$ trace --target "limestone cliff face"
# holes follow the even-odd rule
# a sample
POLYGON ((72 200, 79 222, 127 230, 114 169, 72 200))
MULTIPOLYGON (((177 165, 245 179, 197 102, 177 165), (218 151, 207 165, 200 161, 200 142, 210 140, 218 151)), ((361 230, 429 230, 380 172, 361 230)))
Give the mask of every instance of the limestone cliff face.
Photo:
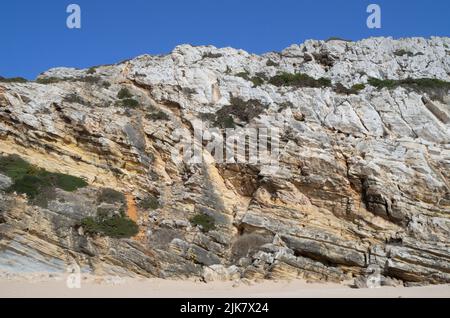
POLYGON ((5 191, 12 182, 8 177, 0 174, 0 271, 64 271, 67 265, 76 261, 86 272, 167 277, 240 278, 302 278, 339 281, 367 275, 375 268, 387 283, 389 277, 407 282, 428 283, 450 282, 450 101, 447 86, 423 88, 400 80, 430 78, 450 82, 450 38, 408 39, 373 38, 357 42, 333 41, 310 41, 290 47, 281 52, 258 56, 230 48, 179 46, 166 56, 142 56, 116 65, 100 66, 86 70, 59 68, 44 72, 35 83, 0 83, 0 151, 2 155, 17 154, 38 167, 85 178, 90 186, 70 193, 59 190, 46 207, 36 206, 24 196, 5 191), (278 127, 281 132, 278 170, 270 170, 262 164, 225 164, 205 160, 196 164, 174 161, 171 155, 178 142, 172 133, 178 128, 186 128, 192 133, 192 122, 199 118, 209 127, 217 126, 223 113, 239 127, 278 127), (126 194, 129 216, 137 220, 140 231, 134 238, 118 239, 84 233, 79 221, 96 213, 94 193, 105 186, 126 194), (282 73, 304 73, 315 79, 324 78, 324 85, 281 85, 272 79, 282 73), (214 219, 214 228, 206 231, 190 221, 197 215, 207 215, 214 219), (407 83, 380 89, 368 83, 372 78, 407 83), (148 194, 158 198, 160 206, 150 208, 141 203, 148 194), (117 96, 124 87, 130 96, 117 96), (354 86, 354 92, 342 90, 354 86))

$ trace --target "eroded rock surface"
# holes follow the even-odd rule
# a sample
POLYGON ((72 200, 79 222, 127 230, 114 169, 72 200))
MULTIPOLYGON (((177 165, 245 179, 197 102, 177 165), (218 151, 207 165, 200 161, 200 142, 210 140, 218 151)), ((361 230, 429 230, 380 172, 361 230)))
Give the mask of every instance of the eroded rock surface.
POLYGON ((430 78, 450 82, 450 38, 408 39, 373 38, 357 42, 333 41, 310 41, 290 47, 281 52, 259 56, 230 48, 179 46, 166 56, 143 56, 118 64, 82 70, 59 68, 44 72, 36 83, 0 83, 0 150, 2 155, 17 154, 38 167, 85 178, 90 186, 71 193, 62 191, 45 207, 35 206, 22 196, 6 191, 12 180, 0 174, 0 271, 64 271, 69 264, 76 263, 87 273, 156 276, 165 278, 202 277, 206 280, 246 278, 251 279, 279 279, 300 277, 308 279, 338 282, 367 275, 368 266, 377 266, 385 281, 424 283, 450 283, 450 101, 448 91, 436 95, 404 87, 378 89, 367 84, 369 78, 387 79, 430 78), (203 163, 175 162, 171 155, 178 142, 172 133, 178 128, 185 128, 193 134, 192 121, 202 119, 206 127, 216 127, 218 114, 230 116, 237 127, 277 127, 281 129, 279 169, 273 171, 262 164, 228 164, 212 162, 210 154, 203 152, 203 163), (104 186, 127 194, 139 226, 141 233, 130 239, 117 239, 84 233, 79 221, 96 213, 93 193, 104 186), (322 77, 349 87, 366 84, 357 94, 341 94, 331 87, 324 88, 273 86, 268 79, 282 72, 307 74, 316 79, 322 77), (207 232, 190 221, 198 213, 214 218, 215 227, 207 232), (149 194, 159 199, 159 206, 151 208, 138 204, 149 194), (117 97, 123 87, 133 96, 125 100, 117 97))

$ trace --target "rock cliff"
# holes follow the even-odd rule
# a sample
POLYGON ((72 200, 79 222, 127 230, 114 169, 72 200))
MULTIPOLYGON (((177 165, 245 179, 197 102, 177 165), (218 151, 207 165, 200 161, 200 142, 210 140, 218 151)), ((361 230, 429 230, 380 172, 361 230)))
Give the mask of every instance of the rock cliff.
POLYGON ((0 171, 0 271, 58 272, 75 263, 84 271, 99 274, 172 278, 200 277, 206 280, 249 278, 283 279, 297 278, 341 282, 354 278, 363 280, 375 272, 379 273, 383 284, 408 283, 450 283, 450 38, 374 38, 353 42, 340 40, 312 41, 260 56, 230 48, 179 46, 165 56, 144 55, 118 64, 93 67, 89 69, 57 68, 41 74, 35 82, 0 79, 0 151, 4 160, 18 155, 35 169, 85 179, 86 186, 68 190, 53 184, 51 194, 41 190, 33 200, 25 191, 12 191, 15 180, 10 171, 0 171), (193 136, 194 120, 202 120, 204 127, 277 127, 280 132, 277 170, 262 163, 216 163, 210 153, 202 149, 202 162, 194 163, 174 160, 173 153, 179 142, 173 131, 182 128, 193 136), (89 230, 87 219, 93 220, 106 210, 124 214, 138 225, 138 234, 119 237, 89 230), (106 190, 125 196, 117 202, 99 199, 106 190))

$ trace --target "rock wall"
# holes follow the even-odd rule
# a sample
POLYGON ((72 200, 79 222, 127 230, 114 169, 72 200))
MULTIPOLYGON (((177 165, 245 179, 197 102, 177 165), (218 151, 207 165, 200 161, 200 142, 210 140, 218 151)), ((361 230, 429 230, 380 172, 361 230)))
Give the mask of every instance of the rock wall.
POLYGON ((312 41, 260 56, 229 48, 179 46, 166 56, 142 56, 116 65, 100 66, 86 70, 59 68, 44 72, 35 83, 0 83, 0 150, 3 155, 16 154, 42 168, 86 178, 90 187, 69 194, 60 189, 55 199, 45 208, 33 205, 23 196, 5 192, 12 181, 0 174, 0 269, 11 271, 64 271, 67 265, 76 262, 86 271, 111 274, 154 276, 167 278, 202 277, 206 280, 245 278, 279 279, 300 277, 314 280, 337 281, 366 277, 374 267, 387 282, 450 283, 450 99, 447 91, 435 94, 405 87, 378 89, 366 83, 371 78, 399 80, 429 78, 450 82, 450 38, 404 39, 374 38, 357 42, 333 41, 312 41), (202 163, 175 162, 171 156, 178 142, 173 133, 178 128, 185 128, 192 134, 192 121, 202 119, 206 127, 216 127, 218 114, 227 113, 238 127, 277 127, 281 130, 279 168, 273 171, 263 164, 227 164, 214 162, 210 154, 202 151, 202 163), (93 193, 104 186, 126 193, 129 202, 137 201, 132 212, 140 227, 139 235, 127 240, 86 234, 79 225, 81 218, 96 214, 93 193), (282 72, 307 74, 316 79, 323 77, 346 87, 365 83, 365 88, 354 94, 343 94, 330 87, 273 86, 268 79, 282 72), (207 232, 190 221, 199 214, 214 218, 215 228, 207 232), (116 94, 125 87, 139 106, 128 107, 116 94), (159 198, 159 208, 145 208, 138 204, 149 194, 159 198))

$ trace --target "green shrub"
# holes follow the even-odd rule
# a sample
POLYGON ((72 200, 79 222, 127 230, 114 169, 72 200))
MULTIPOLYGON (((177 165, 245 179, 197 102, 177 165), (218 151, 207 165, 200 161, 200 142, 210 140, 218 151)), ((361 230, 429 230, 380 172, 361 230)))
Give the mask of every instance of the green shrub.
POLYGON ((158 111, 153 113, 148 114, 147 113, 145 117, 150 120, 157 120, 168 121, 170 119, 168 115, 164 112, 162 111, 158 111))
POLYGON ((322 77, 317 80, 318 86, 319 87, 331 87, 332 85, 332 83, 330 79, 324 78, 322 77))
POLYGON ((402 56, 407 55, 408 57, 412 57, 418 55, 413 53, 413 52, 402 49, 401 49, 394 51, 394 55, 398 56, 402 56))
POLYGON ((102 82, 102 81, 101 77, 95 76, 84 76, 84 77, 69 79, 68 80, 68 81, 75 82, 82 82, 90 84, 97 84, 102 82))
POLYGON ((390 89, 394 89, 398 87, 404 87, 417 92, 422 93, 427 93, 433 99, 444 101, 444 97, 449 94, 447 93, 450 89, 450 82, 443 81, 438 79, 426 78, 415 79, 409 78, 401 80, 382 80, 374 78, 369 78, 368 83, 373 86, 379 89, 385 88, 390 89))
POLYGON ((160 207, 158 199, 154 196, 153 195, 149 195, 139 202, 139 206, 140 208, 148 210, 148 209, 155 210, 159 208, 160 207))
POLYGON ((14 181, 19 179, 26 175, 31 168, 31 165, 27 161, 23 160, 20 156, 16 155, 10 155, 8 156, 0 157, 0 172, 1 172, 9 177, 14 181))
POLYGON ((323 87, 331 87, 331 80, 324 78, 315 79, 307 74, 299 73, 294 74, 288 73, 283 73, 272 77, 269 81, 269 83, 276 86, 283 86, 306 87, 318 88, 323 87))
POLYGON ((235 76, 240 77, 246 80, 250 81, 250 75, 248 71, 243 71, 245 72, 242 72, 235 74, 235 76))
POLYGON ((350 88, 345 87, 343 84, 339 83, 337 83, 334 88, 334 91, 339 94, 345 94, 347 95, 358 94, 360 90, 364 89, 366 85, 362 84, 356 84, 354 85, 350 88))
POLYGON ((219 115, 216 120, 214 124, 215 125, 221 128, 225 128, 223 129, 230 128, 235 128, 236 126, 233 117, 229 115, 223 115, 225 116, 219 115))
POLYGON ((7 83, 24 83, 28 82, 28 80, 22 77, 5 78, 0 76, 0 82, 7 83))
POLYGON ((0 172, 10 177, 14 183, 8 190, 8 192, 16 192, 21 194, 25 194, 31 199, 35 198, 48 188, 59 188, 63 190, 71 192, 88 185, 84 179, 61 173, 53 173, 37 167, 30 164, 18 156, 12 155, 10 156, 0 158, 0 172))
POLYGON ((133 97, 133 96, 129 91, 127 88, 123 88, 118 92, 117 97, 120 99, 129 99, 133 97))
POLYGON ((129 98, 125 99, 123 99, 119 101, 116 102, 116 106, 127 108, 129 108, 134 109, 139 107, 139 102, 133 99, 129 98))
POLYGON ((201 120, 204 121, 212 122, 216 120, 216 115, 213 113, 199 113, 198 115, 201 120))
POLYGON ((327 39, 326 38, 325 42, 336 41, 352 42, 354 41, 346 39, 345 39, 338 37, 331 37, 327 39))
POLYGON ((95 74, 96 72, 96 68, 95 67, 91 67, 87 70, 87 74, 95 74))
POLYGON ((125 216, 121 215, 115 215, 110 217, 103 215, 95 218, 91 217, 84 218, 81 222, 81 225, 86 233, 91 234, 98 234, 107 236, 115 238, 128 238, 136 235, 139 231, 138 225, 132 220, 125 216))
POLYGON ((404 85, 412 87, 420 88, 424 89, 431 88, 442 89, 446 89, 450 90, 450 82, 443 81, 443 80, 428 78, 424 78, 416 79, 408 78, 400 81, 399 85, 404 85))
POLYGON ((198 214, 191 218, 190 220, 191 224, 195 226, 200 226, 203 232, 208 232, 215 229, 215 219, 212 217, 206 214, 198 214))
POLYGON ((71 192, 86 186, 87 184, 83 179, 68 175, 52 173, 43 170, 34 175, 32 174, 26 174, 21 178, 16 180, 12 186, 8 190, 8 192, 16 192, 21 194, 25 194, 32 199, 39 195, 46 189, 50 187, 54 187, 62 189, 71 192))
POLYGON ((137 100, 133 99, 133 96, 127 88, 123 88, 118 92, 117 97, 121 100, 117 102, 116 101, 116 105, 121 107, 130 108, 135 108, 139 107, 139 103, 137 100))
MULTIPOLYGON (((116 213, 116 209, 109 207, 97 207, 97 216, 99 219, 103 219, 111 217, 115 215, 116 213)), ((121 211, 121 215, 125 215, 122 213, 121 211)))
POLYGON ((224 55, 220 53, 216 53, 208 52, 209 53, 204 53, 202 57, 203 59, 208 58, 210 58, 214 59, 215 58, 219 58, 223 56, 224 55))
POLYGON ((57 83, 63 81, 64 81, 64 79, 53 77, 48 77, 46 78, 38 78, 36 81, 37 83, 42 84, 50 84, 57 83))
POLYGON ((39 78, 35 81, 38 83, 41 84, 52 84, 62 82, 82 82, 90 84, 96 84, 101 83, 102 79, 100 77, 96 76, 83 76, 85 77, 75 78, 59 78, 55 77, 39 78))
POLYGON ((259 73, 252 77, 250 75, 246 70, 245 72, 241 72, 236 74, 235 76, 240 77, 244 79, 253 83, 254 87, 256 87, 264 84, 265 83, 267 79, 263 73, 259 73))
POLYGON ((125 204, 126 200, 124 194, 120 192, 110 188, 102 188, 98 194, 97 199, 98 203, 106 203, 113 204, 118 203, 125 204))
POLYGON ((106 81, 105 80, 102 84, 102 88, 103 86, 106 90, 107 89, 111 86, 111 83, 106 81))
POLYGON ((386 88, 395 88, 400 86, 404 86, 419 89, 450 89, 450 82, 443 81, 438 79, 425 78, 415 79, 409 78, 401 80, 382 80, 374 78, 369 78, 368 83, 373 86, 379 89, 386 88))
POLYGON ((351 88, 351 89, 356 91, 360 91, 365 89, 365 84, 359 83, 361 84, 354 84, 351 88))
POLYGON ((42 176, 46 176, 51 182, 54 186, 63 190, 70 192, 76 191, 77 189, 85 187, 88 185, 86 181, 84 179, 65 174, 57 173, 52 173, 45 171, 40 175, 42 176))
POLYGON ((398 81, 394 80, 382 80, 375 78, 369 78, 368 81, 369 84, 379 89, 386 88, 394 88, 398 86, 398 81))
POLYGON ((263 78, 256 76, 251 78, 251 82, 252 82, 254 87, 257 87, 262 85, 266 82, 265 81, 263 78))
POLYGON ((15 192, 21 194, 26 194, 28 198, 32 199, 36 197, 40 193, 42 189, 49 187, 51 185, 46 178, 41 178, 38 176, 30 175, 26 175, 21 178, 14 182, 14 183, 8 190, 8 192, 15 192))
POLYGON ((261 104, 261 102, 255 99, 251 99, 247 101, 245 101, 240 98, 236 97, 232 97, 230 101, 230 105, 224 106, 220 110, 216 112, 216 120, 214 124, 222 128, 234 128, 235 124, 232 115, 242 121, 246 122, 250 122, 254 118, 258 116, 265 111, 267 107, 261 104))

